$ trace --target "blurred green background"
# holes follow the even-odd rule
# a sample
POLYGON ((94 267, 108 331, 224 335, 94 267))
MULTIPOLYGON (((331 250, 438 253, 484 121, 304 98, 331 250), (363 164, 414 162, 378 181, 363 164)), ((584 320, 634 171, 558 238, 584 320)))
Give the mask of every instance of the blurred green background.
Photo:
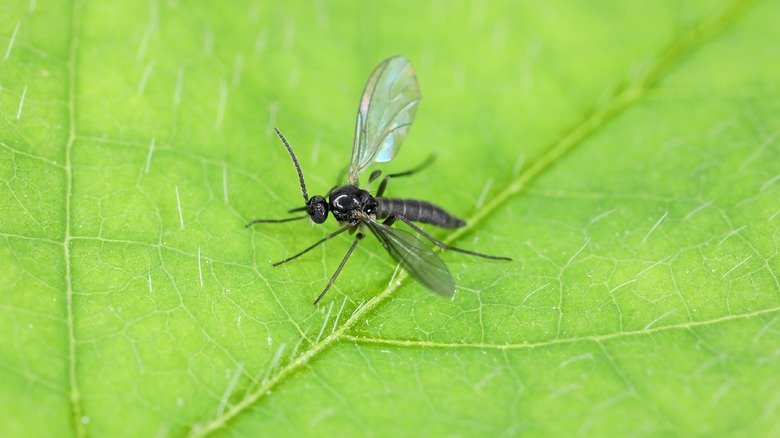
POLYGON ((778 1, 603 1, 185 2, 7 1, 0 5, 0 403, 2 436, 542 436, 776 436, 780 434, 780 263, 780 175, 778 137, 780 130, 778 1), (314 228, 298 222, 243 228, 254 217, 280 217, 301 202, 294 169, 271 127, 278 126, 296 149, 311 193, 326 193, 349 161, 358 98, 374 65, 397 53, 411 59, 424 96, 403 149, 382 171, 405 171, 435 153, 435 164, 417 176, 391 181, 388 195, 433 200, 470 223, 459 233, 425 229, 461 248, 514 257, 511 263, 484 261, 452 252, 443 254, 458 288, 453 300, 435 296, 401 272, 372 236, 364 240, 318 308, 311 306, 352 240, 343 236, 280 268, 269 266, 336 229, 335 222, 314 228))

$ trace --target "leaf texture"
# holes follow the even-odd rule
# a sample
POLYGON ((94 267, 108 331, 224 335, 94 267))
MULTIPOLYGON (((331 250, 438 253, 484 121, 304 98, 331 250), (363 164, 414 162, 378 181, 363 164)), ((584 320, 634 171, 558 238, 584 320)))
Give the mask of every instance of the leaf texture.
POLYGON ((0 14, 0 360, 1 436, 513 436, 517 435, 774 436, 779 434, 780 264, 780 125, 777 2, 707 1, 518 3, 320 2, 298 4, 275 2, 35 2, 10 0, 0 14), (334 223, 311 229, 299 222, 243 228, 251 218, 282 217, 301 200, 294 169, 271 129, 278 125, 297 152, 311 192, 325 194, 349 161, 355 110, 365 80, 378 62, 397 53, 413 61, 423 96, 402 152, 383 171, 407 171, 435 152, 437 162, 420 175, 390 181, 388 195, 434 201, 470 223, 455 234, 425 229, 454 246, 516 259, 511 263, 486 261, 451 252, 440 254, 455 279, 456 295, 451 299, 432 294, 405 274, 370 236, 365 238, 320 306, 311 307, 351 242, 345 235, 280 268, 270 266, 336 229, 334 223))

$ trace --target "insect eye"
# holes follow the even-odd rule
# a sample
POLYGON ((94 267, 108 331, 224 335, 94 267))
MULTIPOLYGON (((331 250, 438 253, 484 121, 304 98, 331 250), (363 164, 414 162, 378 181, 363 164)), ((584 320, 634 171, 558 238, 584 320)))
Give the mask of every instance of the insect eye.
POLYGON ((327 218, 328 214, 328 207, 326 199, 322 196, 317 196, 311 197, 307 203, 307 214, 311 217, 312 221, 318 224, 324 223, 327 218))

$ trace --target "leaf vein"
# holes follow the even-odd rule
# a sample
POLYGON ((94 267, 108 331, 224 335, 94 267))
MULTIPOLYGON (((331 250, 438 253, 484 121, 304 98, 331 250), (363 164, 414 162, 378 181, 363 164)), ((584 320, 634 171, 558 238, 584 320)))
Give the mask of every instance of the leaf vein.
POLYGON ((65 230, 63 242, 63 254, 65 266, 66 305, 68 337, 68 348, 69 400, 71 408, 71 420, 75 430, 75 435, 79 437, 86 437, 86 431, 76 368, 77 364, 74 298, 75 294, 73 286, 70 248, 72 241, 71 223, 72 219, 71 213, 73 193, 73 167, 72 162, 73 148, 76 138, 76 96, 77 56, 80 43, 77 33, 79 32, 82 5, 81 1, 76 1, 73 6, 70 25, 71 29, 69 51, 67 66, 68 76, 67 106, 68 128, 68 138, 65 147, 65 230))

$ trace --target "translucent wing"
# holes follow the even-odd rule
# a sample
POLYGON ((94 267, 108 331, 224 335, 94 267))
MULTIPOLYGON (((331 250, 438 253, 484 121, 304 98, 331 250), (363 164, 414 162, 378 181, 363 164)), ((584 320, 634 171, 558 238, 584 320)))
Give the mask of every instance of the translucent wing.
POLYGON ((364 222, 391 255, 397 261, 418 281, 431 290, 441 295, 450 296, 454 293, 454 282, 444 262, 424 243, 409 232, 381 224, 369 218, 364 218, 364 222))
POLYGON ((387 59, 377 66, 370 76, 363 92, 358 111, 352 157, 349 172, 349 182, 356 185, 359 177, 374 162, 387 162, 394 157, 406 135, 415 116, 417 106, 421 97, 414 69, 407 58, 399 56, 387 59))

